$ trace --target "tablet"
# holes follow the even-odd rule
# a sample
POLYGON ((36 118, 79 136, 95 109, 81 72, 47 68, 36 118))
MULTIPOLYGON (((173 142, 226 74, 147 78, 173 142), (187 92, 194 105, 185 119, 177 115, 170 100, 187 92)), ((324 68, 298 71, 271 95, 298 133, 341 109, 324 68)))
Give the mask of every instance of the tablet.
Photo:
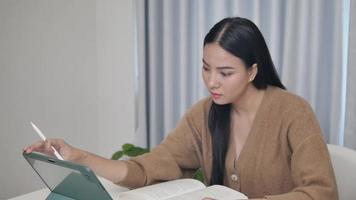
POLYGON ((47 187, 52 191, 46 199, 47 200, 112 200, 112 199, 108 192, 107 192, 94 173, 89 167, 71 162, 67 161, 61 160, 38 153, 34 152, 28 154, 24 152, 23 155, 28 162, 39 176, 47 187))

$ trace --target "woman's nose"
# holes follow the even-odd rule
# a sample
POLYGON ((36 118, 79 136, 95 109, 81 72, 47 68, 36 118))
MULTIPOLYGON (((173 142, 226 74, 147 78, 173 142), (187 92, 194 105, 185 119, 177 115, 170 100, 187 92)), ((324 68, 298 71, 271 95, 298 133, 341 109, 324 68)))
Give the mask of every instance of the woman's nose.
POLYGON ((211 74, 209 78, 208 84, 209 88, 214 89, 219 87, 220 85, 220 83, 217 76, 213 74, 211 74))

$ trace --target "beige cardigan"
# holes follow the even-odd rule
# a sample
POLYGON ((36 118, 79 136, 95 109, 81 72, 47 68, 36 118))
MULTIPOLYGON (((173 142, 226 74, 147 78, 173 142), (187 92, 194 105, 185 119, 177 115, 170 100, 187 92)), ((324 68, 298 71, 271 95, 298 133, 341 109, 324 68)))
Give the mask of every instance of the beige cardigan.
MULTIPOLYGON (((234 167, 234 146, 230 144, 226 160, 226 174, 224 178, 224 184, 229 187, 242 192, 250 198, 264 198, 276 200, 338 200, 336 183, 327 148, 322 136, 321 130, 311 107, 303 99, 284 90, 273 87, 268 87, 257 113, 246 142, 234 167), (231 178, 234 173, 238 177, 231 178)), ((149 153, 135 158, 126 162, 128 166, 128 173, 124 180, 118 184, 133 188, 151 184, 157 182, 181 178, 202 166, 206 178, 205 183, 210 183, 212 164, 212 152, 211 137, 208 129, 207 120, 212 98, 205 98, 190 108, 177 126, 164 141, 149 153)))

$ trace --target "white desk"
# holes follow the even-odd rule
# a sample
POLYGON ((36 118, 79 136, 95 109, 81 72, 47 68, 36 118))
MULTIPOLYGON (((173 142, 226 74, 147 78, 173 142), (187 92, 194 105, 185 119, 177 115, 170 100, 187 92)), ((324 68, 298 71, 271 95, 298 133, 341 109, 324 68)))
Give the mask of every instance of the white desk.
MULTIPOLYGON (((48 188, 45 188, 32 192, 19 196, 9 199, 10 200, 35 200, 33 199, 40 200, 45 200, 48 195, 49 195, 50 191, 48 188)), ((101 182, 113 199, 118 199, 119 197, 119 193, 124 192, 122 191, 127 191, 128 189, 114 184, 111 182, 103 178, 99 178, 101 182)))
POLYGON ((48 196, 50 192, 49 189, 45 188, 40 190, 39 190, 26 194, 9 199, 10 200, 28 200, 39 199, 39 200, 43 199, 43 200, 48 196))

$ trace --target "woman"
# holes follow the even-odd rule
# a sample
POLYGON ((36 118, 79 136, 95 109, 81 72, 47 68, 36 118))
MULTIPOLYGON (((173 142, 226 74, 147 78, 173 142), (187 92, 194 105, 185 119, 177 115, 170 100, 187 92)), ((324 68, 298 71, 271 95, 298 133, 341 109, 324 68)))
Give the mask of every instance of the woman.
POLYGON ((201 167, 205 176, 205 184, 222 184, 242 192, 250 198, 285 200, 291 199, 306 200, 316 199, 333 200, 338 198, 334 174, 328 152, 319 125, 311 108, 303 99, 286 91, 277 74, 264 39, 257 27, 249 20, 237 17, 224 19, 215 25, 206 36, 204 40, 202 76, 211 96, 200 101, 190 108, 169 136, 151 152, 127 161, 113 161, 73 147, 61 140, 55 139, 49 139, 45 142, 39 142, 25 149, 26 152, 39 151, 52 154, 51 145, 55 147, 65 159, 77 162, 91 167, 97 174, 123 186, 135 188, 161 181, 176 179, 191 175, 197 169, 201 167))

